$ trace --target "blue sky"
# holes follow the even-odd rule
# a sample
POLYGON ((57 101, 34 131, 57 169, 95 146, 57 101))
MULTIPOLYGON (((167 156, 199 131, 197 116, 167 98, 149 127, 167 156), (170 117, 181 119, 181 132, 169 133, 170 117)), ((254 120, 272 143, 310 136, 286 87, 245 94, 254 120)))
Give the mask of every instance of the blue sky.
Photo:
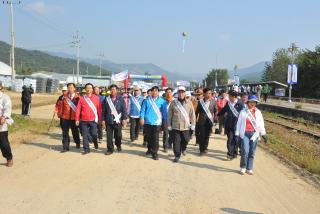
MULTIPOLYGON (((296 41, 300 47, 312 49, 320 43, 319 11, 320 1, 316 0, 197 0, 93 0, 89 1, 75 0, 26 0, 20 5, 16 5, 14 9, 15 17, 15 25, 16 45, 25 48, 71 53, 75 52, 67 43, 72 40, 72 34, 78 29, 83 38, 80 56, 84 57, 95 58, 100 52, 104 52, 105 58, 118 63, 153 63, 174 72, 200 74, 204 74, 213 67, 233 68, 236 63, 239 67, 246 67, 261 61, 270 60, 273 52, 278 48, 289 46, 291 42, 296 41), (182 54, 182 39, 181 32, 188 32, 186 51, 182 54)), ((9 7, 0 4, 0 40, 9 42, 9 7)))

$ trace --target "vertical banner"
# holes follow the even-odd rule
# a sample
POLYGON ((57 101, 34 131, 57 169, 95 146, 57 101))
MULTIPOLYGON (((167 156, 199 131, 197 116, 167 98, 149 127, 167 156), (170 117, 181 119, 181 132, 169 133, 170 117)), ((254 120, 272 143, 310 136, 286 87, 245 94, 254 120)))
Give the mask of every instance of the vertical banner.
POLYGON ((234 75, 234 78, 235 84, 239 86, 240 84, 240 79, 238 75, 234 75))
POLYGON ((289 64, 288 66, 288 70, 287 83, 290 84, 297 84, 298 68, 297 64, 289 64))

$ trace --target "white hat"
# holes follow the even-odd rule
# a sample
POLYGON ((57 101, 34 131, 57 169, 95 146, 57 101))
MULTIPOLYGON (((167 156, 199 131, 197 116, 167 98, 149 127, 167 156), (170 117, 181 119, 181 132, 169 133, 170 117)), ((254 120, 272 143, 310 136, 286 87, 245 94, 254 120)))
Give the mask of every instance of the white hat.
POLYGON ((184 91, 185 93, 186 89, 184 86, 179 86, 177 90, 178 91, 184 91))
POLYGON ((189 91, 186 92, 186 97, 191 97, 191 92, 189 91))
POLYGON ((62 91, 67 91, 68 90, 67 86, 63 86, 62 89, 62 91))

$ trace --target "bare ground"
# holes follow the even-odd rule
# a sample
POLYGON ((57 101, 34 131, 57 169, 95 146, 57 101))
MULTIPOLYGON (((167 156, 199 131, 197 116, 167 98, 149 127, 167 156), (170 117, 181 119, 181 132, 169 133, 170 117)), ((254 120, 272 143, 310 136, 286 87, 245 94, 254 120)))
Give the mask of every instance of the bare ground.
MULTIPOLYGON (((49 134, 34 141, 14 147, 14 167, 9 169, 0 165, 0 200, 1 213, 178 213, 291 213, 320 213, 320 191, 306 182, 293 171, 258 147, 255 162, 255 172, 253 176, 239 174, 239 158, 232 161, 226 161, 225 136, 213 135, 210 141, 210 150, 207 157, 198 157, 198 149, 194 145, 194 138, 188 146, 188 153, 178 164, 172 163, 173 155, 171 151, 167 154, 160 152, 160 161, 155 161, 144 156, 145 150, 141 145, 141 140, 134 143, 126 142, 129 136, 127 128, 124 132, 124 140, 123 151, 110 156, 104 156, 105 143, 101 144, 99 150, 92 150, 91 154, 83 157, 72 143, 71 151, 60 155, 61 144, 60 130, 56 127, 49 134)), ((47 119, 52 116, 52 107, 45 106, 32 109, 47 119)))

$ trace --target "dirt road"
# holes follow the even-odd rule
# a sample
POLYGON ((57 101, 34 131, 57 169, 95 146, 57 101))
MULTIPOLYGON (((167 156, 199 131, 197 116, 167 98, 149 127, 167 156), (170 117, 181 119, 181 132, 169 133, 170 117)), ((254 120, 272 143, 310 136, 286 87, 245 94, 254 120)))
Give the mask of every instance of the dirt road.
MULTIPOLYGON (((123 151, 110 156, 104 156, 105 142, 99 146, 102 148, 86 156, 82 156, 73 143, 70 152, 61 154, 60 131, 57 127, 48 135, 30 143, 21 145, 14 149, 14 167, 9 169, 0 165, 0 213, 90 213, 191 213, 239 213, 243 214, 262 213, 306 213, 320 213, 320 191, 307 183, 285 166, 263 151, 258 148, 255 161, 255 175, 251 176, 247 175, 242 176, 238 173, 239 165, 239 158, 232 161, 226 161, 225 137, 216 135, 211 138, 209 155, 205 157, 199 157, 197 147, 194 146, 194 138, 190 143, 187 156, 183 157, 178 164, 172 163, 173 155, 171 151, 168 155, 160 151, 160 161, 155 161, 144 156, 145 150, 141 145, 141 141, 130 143, 126 141, 129 137, 128 130, 124 131, 124 139, 123 151)), ((45 112, 48 107, 37 109, 45 112)), ((51 111, 42 115, 51 115, 51 111)))

